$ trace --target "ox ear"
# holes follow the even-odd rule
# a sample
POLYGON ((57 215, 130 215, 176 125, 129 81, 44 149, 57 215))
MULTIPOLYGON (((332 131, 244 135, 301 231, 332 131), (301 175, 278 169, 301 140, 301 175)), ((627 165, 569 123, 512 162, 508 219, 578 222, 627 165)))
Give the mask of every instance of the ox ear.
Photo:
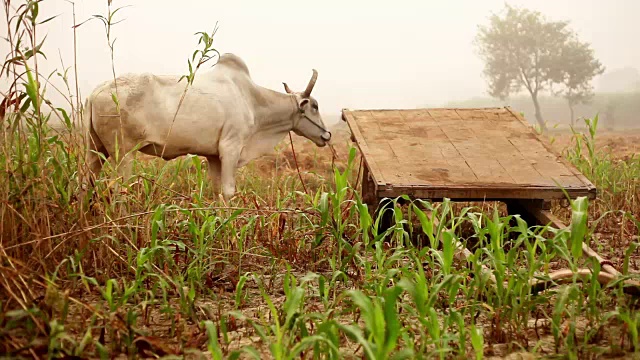
POLYGON ((308 98, 304 98, 299 102, 299 106, 300 110, 303 110, 304 106, 306 106, 309 102, 310 100, 308 98))
POLYGON ((293 92, 285 82, 283 82, 283 83, 285 90, 288 94, 292 94, 293 92))

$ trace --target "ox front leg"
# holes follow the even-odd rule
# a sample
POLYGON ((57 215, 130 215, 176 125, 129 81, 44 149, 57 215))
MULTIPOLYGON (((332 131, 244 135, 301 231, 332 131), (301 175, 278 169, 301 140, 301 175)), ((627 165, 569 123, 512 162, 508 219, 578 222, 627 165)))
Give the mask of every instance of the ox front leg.
POLYGON ((235 178, 236 174, 237 166, 240 155, 239 147, 238 147, 237 143, 224 151, 221 150, 220 158, 221 164, 221 184, 223 199, 228 202, 235 194, 236 186, 235 178))
POLYGON ((208 173, 210 178, 212 182, 213 188, 215 194, 221 194, 221 161, 219 156, 210 156, 206 157, 208 164, 208 173))

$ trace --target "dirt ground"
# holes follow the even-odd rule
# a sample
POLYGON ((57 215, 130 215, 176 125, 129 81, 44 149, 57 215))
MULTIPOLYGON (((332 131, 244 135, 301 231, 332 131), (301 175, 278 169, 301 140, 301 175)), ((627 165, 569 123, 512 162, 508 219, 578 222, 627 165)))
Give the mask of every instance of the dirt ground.
MULTIPOLYGON (((614 131, 598 130, 596 137, 596 145, 601 149, 609 152, 616 158, 627 158, 635 154, 636 155, 640 153, 640 129, 629 129, 625 130, 618 130, 614 131)), ((552 144, 556 151, 561 151, 571 145, 572 133, 568 131, 557 132, 551 131, 546 137, 552 144)))

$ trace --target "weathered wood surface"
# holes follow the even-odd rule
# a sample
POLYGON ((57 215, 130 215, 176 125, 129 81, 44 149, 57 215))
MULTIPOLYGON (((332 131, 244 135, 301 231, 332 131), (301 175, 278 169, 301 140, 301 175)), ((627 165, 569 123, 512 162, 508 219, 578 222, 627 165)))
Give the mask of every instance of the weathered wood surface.
POLYGON ((584 196, 595 198, 596 188, 577 169, 551 150, 550 146, 540 139, 532 128, 520 115, 508 108, 446 109, 445 108, 401 110, 343 110, 343 119, 347 122, 369 170, 376 198, 393 197, 404 194, 420 198, 437 199, 445 198, 474 200, 527 199, 545 199, 564 198, 563 188, 571 197, 584 196))

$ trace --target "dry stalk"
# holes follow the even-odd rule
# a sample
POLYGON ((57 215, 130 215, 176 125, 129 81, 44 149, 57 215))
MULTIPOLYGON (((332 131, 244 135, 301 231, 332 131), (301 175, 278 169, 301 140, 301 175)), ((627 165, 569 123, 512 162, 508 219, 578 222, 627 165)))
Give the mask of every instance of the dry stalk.
POLYGON ((302 178, 297 159, 296 153, 295 151, 293 142, 291 132, 289 132, 289 136, 294 162, 296 167, 298 176, 305 192, 308 195, 310 195, 302 178))

